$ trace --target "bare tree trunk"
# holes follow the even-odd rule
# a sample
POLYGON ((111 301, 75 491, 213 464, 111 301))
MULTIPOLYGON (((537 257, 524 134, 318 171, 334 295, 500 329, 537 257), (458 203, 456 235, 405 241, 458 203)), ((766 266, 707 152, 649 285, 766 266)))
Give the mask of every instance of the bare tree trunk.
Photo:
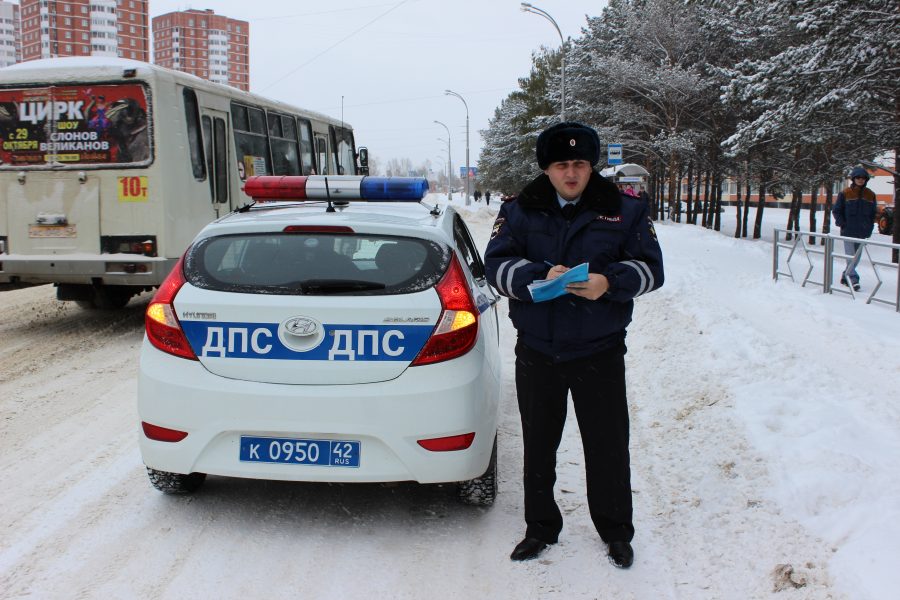
POLYGON ((674 206, 675 222, 680 223, 681 221, 681 202, 683 179, 683 174, 680 170, 681 166, 679 166, 679 171, 677 181, 677 189, 675 203, 674 205, 670 204, 669 206, 670 214, 672 213, 674 206))
MULTIPOLYGON (((819 188, 818 182, 812 185, 809 212, 809 230, 812 234, 815 232, 817 227, 816 218, 818 207, 817 207, 819 188)), ((816 237, 810 236, 809 241, 810 245, 814 245, 816 242, 816 237)))
POLYGON ((741 238, 741 224, 742 202, 742 189, 741 184, 742 182, 740 174, 740 168, 737 171, 735 183, 736 187, 736 222, 734 236, 736 238, 741 238))
POLYGON ((749 211, 751 199, 751 188, 752 186, 749 162, 748 162, 746 171, 745 188, 746 192, 745 196, 746 200, 745 200, 742 223, 742 237, 746 238, 748 234, 748 229, 749 211))
POLYGON ((721 209, 722 187, 722 177, 721 172, 717 170, 714 176, 713 203, 713 208, 714 214, 713 218, 714 222, 714 231, 721 231, 721 209))
POLYGON ((701 226, 707 229, 709 220, 708 217, 709 195, 710 191, 710 172, 707 170, 704 177, 704 185, 702 207, 702 213, 701 226))
MULTIPOLYGON (((900 209, 900 181, 900 177, 894 175, 894 202, 893 215, 892 238, 892 243, 896 244, 900 244, 900 209)), ((900 169, 900 146, 895 151, 894 170, 900 169)), ((896 264, 900 261, 900 250, 892 249, 892 262, 896 264)), ((900 104, 900 99, 897 103, 900 104)))
POLYGON ((687 207, 686 223, 695 224, 694 215, 693 190, 694 186, 693 175, 693 162, 691 161, 688 166, 687 181, 687 196, 686 201, 687 207))
POLYGON ((758 205, 757 210, 754 228, 753 239, 760 239, 761 235, 762 223, 764 210, 766 203, 766 182, 770 176, 768 172, 766 172, 761 179, 759 187, 758 205))
MULTIPOLYGON (((830 181, 826 183, 826 198, 823 213, 823 224, 822 233, 826 234, 830 234, 832 204, 833 196, 834 182, 830 181)), ((825 245, 825 239, 821 238, 821 245, 825 245)))
MULTIPOLYGON (((675 153, 673 151, 670 155, 667 167, 668 171, 668 205, 671 206, 673 202, 677 202, 679 200, 676 196, 676 178, 678 174, 678 167, 675 153)), ((659 209, 662 213, 662 202, 659 209)))

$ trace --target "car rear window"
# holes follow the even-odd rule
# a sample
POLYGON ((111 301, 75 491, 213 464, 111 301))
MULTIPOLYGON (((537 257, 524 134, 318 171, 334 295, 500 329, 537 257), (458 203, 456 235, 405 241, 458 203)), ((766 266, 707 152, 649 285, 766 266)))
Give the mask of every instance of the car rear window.
POLYGON ((351 234, 278 232, 276 233, 227 235, 203 239, 190 249, 185 259, 185 276, 192 285, 201 288, 228 292, 293 295, 375 295, 413 293, 433 287, 447 269, 451 254, 450 249, 435 242, 416 238, 351 234))

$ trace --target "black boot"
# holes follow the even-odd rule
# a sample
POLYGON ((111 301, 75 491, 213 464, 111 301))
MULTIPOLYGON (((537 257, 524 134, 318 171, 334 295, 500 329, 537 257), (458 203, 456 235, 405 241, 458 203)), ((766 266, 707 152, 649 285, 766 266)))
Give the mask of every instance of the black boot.
POLYGON ((533 559, 539 556, 547 546, 547 543, 536 538, 526 537, 515 548, 510 556, 511 560, 516 561, 523 561, 533 559))
POLYGON ((608 555, 610 562, 618 568, 627 569, 633 564, 634 554, 633 550, 629 542, 623 541, 614 541, 609 543, 608 548, 608 555))

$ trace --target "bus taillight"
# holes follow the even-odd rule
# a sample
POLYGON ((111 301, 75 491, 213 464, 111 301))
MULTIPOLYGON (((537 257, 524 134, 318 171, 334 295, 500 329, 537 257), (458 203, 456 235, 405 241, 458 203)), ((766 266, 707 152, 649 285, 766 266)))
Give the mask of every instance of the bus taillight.
POLYGON ((101 252, 111 254, 136 254, 151 257, 157 256, 157 245, 156 236, 144 235, 132 235, 128 236, 101 236, 101 252))

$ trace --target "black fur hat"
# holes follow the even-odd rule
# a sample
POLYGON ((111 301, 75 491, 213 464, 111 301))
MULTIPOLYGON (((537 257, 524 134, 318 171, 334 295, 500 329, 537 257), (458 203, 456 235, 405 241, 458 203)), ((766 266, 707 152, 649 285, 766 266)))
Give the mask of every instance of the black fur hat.
POLYGON ((537 161, 541 170, 548 168, 551 163, 572 160, 587 160, 593 166, 599 162, 600 154, 600 141, 597 132, 592 128, 577 122, 563 122, 546 129, 539 135, 536 147, 537 161))

